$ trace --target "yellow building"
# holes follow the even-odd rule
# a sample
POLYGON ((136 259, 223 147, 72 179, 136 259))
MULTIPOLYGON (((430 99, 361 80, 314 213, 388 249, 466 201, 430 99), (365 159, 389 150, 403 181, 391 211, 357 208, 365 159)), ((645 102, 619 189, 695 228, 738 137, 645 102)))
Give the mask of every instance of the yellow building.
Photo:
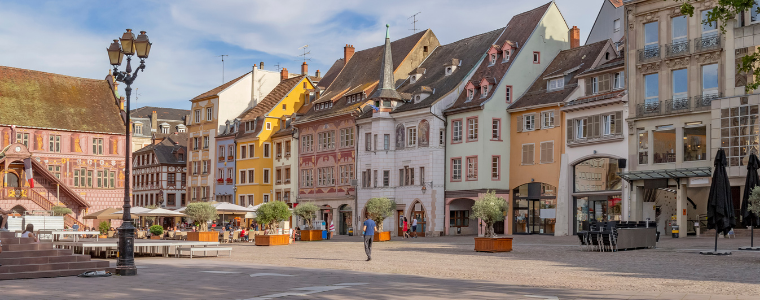
POLYGON ((235 194, 238 204, 244 206, 260 204, 272 200, 274 177, 272 135, 284 126, 288 119, 305 104, 310 100, 310 95, 314 94, 315 84, 306 76, 301 75, 288 79, 287 69, 282 69, 281 82, 256 106, 242 113, 239 119, 241 120, 239 133, 235 140, 237 149, 236 170, 237 178, 235 194))

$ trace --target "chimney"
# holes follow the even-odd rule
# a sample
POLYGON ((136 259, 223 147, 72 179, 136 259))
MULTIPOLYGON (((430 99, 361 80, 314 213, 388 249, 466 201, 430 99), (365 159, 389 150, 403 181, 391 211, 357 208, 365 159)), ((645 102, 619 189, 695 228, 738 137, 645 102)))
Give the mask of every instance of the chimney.
POLYGON ((157 113, 154 109, 154 111, 152 111, 151 122, 151 132, 158 132, 157 113))
POLYGON ((346 44, 346 45, 344 48, 344 66, 346 65, 353 55, 355 51, 355 49, 353 45, 346 44))
POLYGON ((264 69, 264 62, 260 62, 259 67, 259 69, 264 69))
POLYGON ((570 48, 576 48, 580 46, 580 31, 578 27, 576 26, 572 26, 574 27, 570 29, 569 34, 570 48))
POLYGON ((288 79, 289 76, 288 71, 286 68, 282 68, 281 73, 281 81, 283 81, 287 79, 288 79))
POLYGON ((308 73, 308 64, 305 62, 303 62, 301 66, 301 74, 303 75, 307 75, 308 73))
POLYGON ((318 69, 315 73, 315 77, 319 78, 320 77, 321 77, 320 69, 319 71, 318 69))

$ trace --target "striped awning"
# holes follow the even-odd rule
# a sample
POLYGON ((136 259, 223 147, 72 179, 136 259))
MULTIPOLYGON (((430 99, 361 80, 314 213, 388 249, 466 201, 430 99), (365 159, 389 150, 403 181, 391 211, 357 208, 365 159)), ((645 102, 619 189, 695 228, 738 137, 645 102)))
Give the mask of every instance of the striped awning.
POLYGON ((698 167, 696 168, 664 169, 658 170, 645 170, 625 172, 619 172, 618 175, 625 180, 629 182, 635 180, 667 179, 674 178, 704 177, 710 177, 712 174, 712 169, 709 167, 698 167))

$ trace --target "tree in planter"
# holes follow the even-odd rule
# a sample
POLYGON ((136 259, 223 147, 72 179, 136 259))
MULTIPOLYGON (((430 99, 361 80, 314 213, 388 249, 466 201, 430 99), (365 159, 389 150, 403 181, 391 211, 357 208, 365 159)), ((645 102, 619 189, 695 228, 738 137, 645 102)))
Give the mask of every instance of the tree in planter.
POLYGON ((164 230, 162 226, 160 225, 154 225, 149 228, 150 233, 154 236, 162 236, 164 232, 164 230))
POLYGON ((276 230, 279 223, 288 219, 292 215, 287 204, 281 201, 274 201, 263 204, 259 207, 256 213, 257 214, 256 221, 259 224, 265 225, 267 229, 266 234, 275 234, 276 230))
POLYGON ((479 219, 487 225, 485 235, 483 236, 494 238, 496 237, 493 226, 495 222, 503 221, 505 218, 505 214, 508 209, 508 204, 504 198, 495 196, 495 191, 489 191, 478 199, 472 207, 473 214, 472 214, 471 219, 475 220, 479 219))
POLYGON ((212 205, 206 202, 197 202, 188 204, 184 212, 186 215, 199 223, 199 231, 202 232, 208 231, 208 221, 216 220, 218 216, 216 208, 212 205))
POLYGON ((313 223, 312 225, 313 220, 316 216, 316 213, 319 209, 319 207, 312 203, 304 203, 298 205, 294 210, 294 214, 301 218, 305 220, 309 229, 313 229, 313 223))
MULTIPOLYGON (((146 216, 144 217, 143 217, 148 225, 152 225, 154 224, 157 217, 155 216, 146 216)), ((144 207, 151 210, 159 207, 155 205, 154 205, 149 205, 147 206, 144 207)))
POLYGON ((51 209, 54 216, 62 216, 73 213, 72 212, 72 210, 66 207, 60 206, 53 206, 52 209, 51 209))
POLYGON ((760 186, 757 186, 751 190, 751 193, 749 198, 748 199, 748 205, 747 210, 753 214, 756 218, 760 218, 760 186))
POLYGON ((107 233, 110 228, 110 224, 106 221, 101 221, 99 224, 99 230, 101 235, 107 235, 107 233))
POLYGON ((395 201, 384 197, 382 198, 373 198, 369 199, 366 205, 366 211, 370 219, 372 219, 376 224, 379 232, 383 232, 383 221, 392 215, 396 207, 395 201))

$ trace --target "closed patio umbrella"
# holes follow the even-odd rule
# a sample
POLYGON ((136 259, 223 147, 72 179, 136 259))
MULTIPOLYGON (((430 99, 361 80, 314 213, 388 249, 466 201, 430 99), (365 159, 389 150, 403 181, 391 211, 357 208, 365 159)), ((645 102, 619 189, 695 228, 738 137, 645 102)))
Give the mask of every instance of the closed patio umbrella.
POLYGON ((727 234, 730 230, 736 226, 731 198, 730 185, 726 171, 727 159, 723 149, 719 149, 714 160, 714 166, 712 182, 709 194, 707 207, 708 229, 716 229, 715 243, 715 247, 714 251, 703 251, 699 254, 716 255, 731 255, 730 251, 718 251, 717 246, 718 234, 722 233, 727 234))
POLYGON ((760 161, 754 153, 751 153, 748 162, 747 167, 748 173, 746 179, 744 192, 741 206, 742 222, 744 226, 751 226, 751 247, 742 247, 738 250, 760 250, 760 248, 754 248, 754 227, 760 226, 760 218, 753 213, 748 209, 749 197, 753 188, 759 185, 760 181, 758 177, 758 169, 760 169, 760 161))

